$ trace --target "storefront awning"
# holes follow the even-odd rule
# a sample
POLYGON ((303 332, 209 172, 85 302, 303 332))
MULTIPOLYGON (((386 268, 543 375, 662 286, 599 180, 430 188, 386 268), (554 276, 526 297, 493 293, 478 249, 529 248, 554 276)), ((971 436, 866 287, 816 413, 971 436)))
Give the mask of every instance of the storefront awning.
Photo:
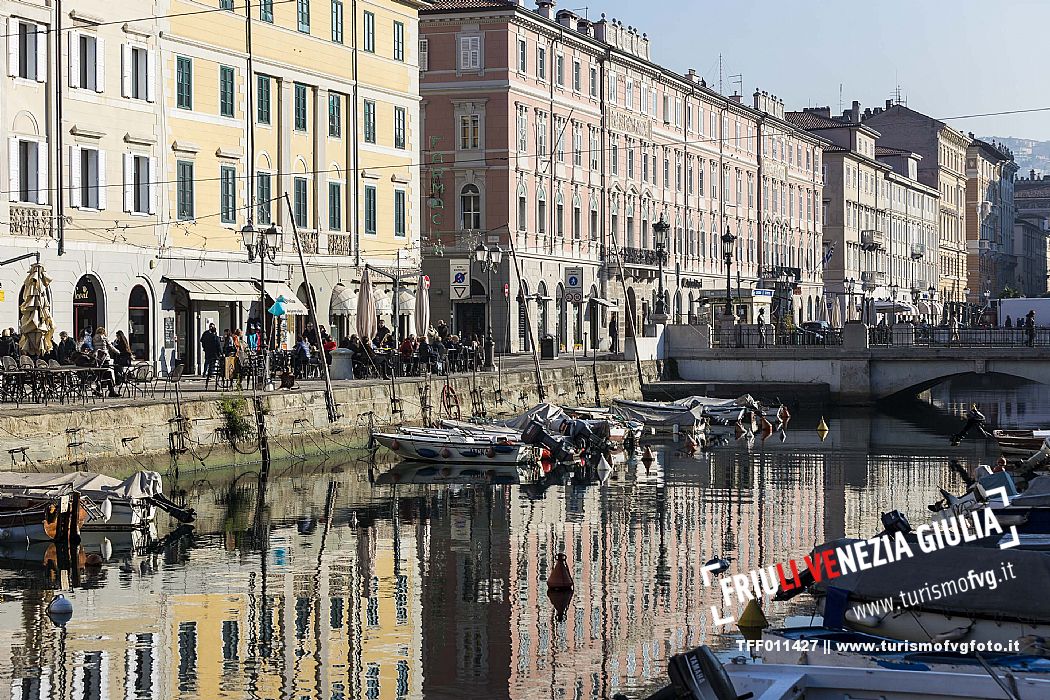
POLYGON ((249 302, 256 301, 259 296, 258 288, 255 282, 250 280, 208 280, 168 279, 169 282, 183 289, 192 301, 235 302, 249 302))
POLYGON ((338 284, 333 291, 329 314, 334 315, 351 316, 356 314, 357 300, 357 294, 348 287, 342 284, 338 284))
POLYGON ((416 298, 415 294, 410 291, 407 288, 401 287, 398 292, 398 313, 401 315, 410 315, 413 311, 415 307, 416 298))
POLYGON ((266 285, 266 293, 274 302, 279 297, 283 297, 286 314, 291 315, 308 315, 309 311, 308 307, 298 299, 296 295, 286 283, 280 282, 270 282, 268 281, 266 285))
POLYGON ((618 307, 618 300, 610 300, 605 298, 597 297, 589 297, 588 300, 600 306, 608 308, 611 307, 618 307))

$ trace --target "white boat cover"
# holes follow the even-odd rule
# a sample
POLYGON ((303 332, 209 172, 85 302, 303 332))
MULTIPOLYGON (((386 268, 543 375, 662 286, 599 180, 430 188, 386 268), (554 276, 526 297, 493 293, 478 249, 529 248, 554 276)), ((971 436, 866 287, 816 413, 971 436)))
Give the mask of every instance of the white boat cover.
POLYGON ((75 490, 93 497, 110 497, 118 499, 141 499, 161 494, 163 490, 161 474, 154 471, 140 471, 123 481, 109 476, 87 472, 55 473, 36 473, 0 472, 0 490, 35 490, 60 492, 70 490, 75 490))
POLYGON ((1040 476, 1033 479, 1025 491, 1011 500, 1009 505, 1014 506, 1034 507, 1032 506, 1050 506, 1050 476, 1040 476))
POLYGON ((530 423, 534 418, 541 422, 544 426, 548 426, 551 422, 565 417, 564 411, 560 407, 546 403, 541 403, 517 417, 498 422, 497 424, 523 431, 530 423))
POLYGON ((691 428, 704 421, 705 416, 705 408, 701 405, 690 407, 682 406, 680 411, 669 411, 667 406, 647 408, 642 402, 616 402, 616 410, 623 418, 639 421, 650 427, 670 427, 674 425, 691 428))
MULTIPOLYGON (((954 615, 999 619, 1009 619, 1043 624, 1050 623, 1050 598, 1032 592, 1050 590, 1050 558, 1045 552, 977 546, 957 546, 924 553, 912 542, 914 556, 815 584, 818 590, 823 591, 829 586, 849 591, 851 601, 862 602, 895 598, 899 606, 901 592, 917 592, 936 582, 944 596, 937 600, 927 599, 919 608, 954 615), (1000 580, 994 591, 967 579, 966 591, 950 594, 944 583, 966 579, 969 573, 993 571, 1002 579, 1001 572, 1007 563, 1013 563, 1016 577, 1008 580, 1000 580)), ((845 547, 856 540, 843 539, 827 543, 817 549, 845 547)), ((868 545, 869 559, 872 547, 868 545)))

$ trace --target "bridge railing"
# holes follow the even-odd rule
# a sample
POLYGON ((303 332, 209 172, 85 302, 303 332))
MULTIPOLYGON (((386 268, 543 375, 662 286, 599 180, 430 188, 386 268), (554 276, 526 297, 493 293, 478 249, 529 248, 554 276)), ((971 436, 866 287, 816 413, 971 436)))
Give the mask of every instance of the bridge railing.
POLYGON ((1046 347, 1050 346, 1050 328, 1036 328, 1031 339, 1023 328, 1012 329, 1004 328, 986 329, 980 328, 920 327, 896 325, 892 327, 869 327, 868 332, 869 347, 1022 347, 1027 346, 1046 347))
POLYGON ((729 348, 754 348, 775 347, 780 348, 805 346, 810 347, 842 346, 842 330, 833 329, 816 332, 797 328, 790 331, 778 330, 772 325, 768 325, 763 328, 756 326, 737 326, 714 333, 711 340, 714 347, 729 348))

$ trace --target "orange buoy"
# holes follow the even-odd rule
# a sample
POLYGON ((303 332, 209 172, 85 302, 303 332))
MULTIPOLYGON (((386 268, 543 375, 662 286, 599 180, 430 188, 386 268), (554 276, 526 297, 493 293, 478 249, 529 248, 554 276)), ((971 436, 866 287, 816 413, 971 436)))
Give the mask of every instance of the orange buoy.
POLYGON ((565 591, 574 589, 574 583, 566 561, 566 556, 562 553, 558 553, 556 559, 556 563, 551 572, 547 580, 548 591, 565 591))

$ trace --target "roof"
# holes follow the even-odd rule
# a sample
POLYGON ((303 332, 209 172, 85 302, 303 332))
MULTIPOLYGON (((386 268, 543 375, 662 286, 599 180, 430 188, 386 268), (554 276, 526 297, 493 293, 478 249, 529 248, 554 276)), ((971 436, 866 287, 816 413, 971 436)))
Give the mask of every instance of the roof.
POLYGON ((1023 189, 1015 187, 1015 199, 1043 198, 1050 197, 1050 182, 1045 185, 1036 187, 1028 187, 1023 189))
POLYGON ((912 156, 917 156, 913 152, 908 149, 897 148, 885 146, 876 145, 876 157, 881 156, 895 156, 899 155, 912 156))
POLYGON ((422 13, 433 11, 467 10, 490 9, 501 9, 509 7, 513 7, 515 3, 504 0, 431 0, 428 7, 419 11, 422 13))
POLYGON ((848 128, 852 126, 859 126, 859 124, 838 121, 809 111, 790 111, 785 113, 785 120, 798 128, 809 130, 814 130, 838 128, 848 128))

